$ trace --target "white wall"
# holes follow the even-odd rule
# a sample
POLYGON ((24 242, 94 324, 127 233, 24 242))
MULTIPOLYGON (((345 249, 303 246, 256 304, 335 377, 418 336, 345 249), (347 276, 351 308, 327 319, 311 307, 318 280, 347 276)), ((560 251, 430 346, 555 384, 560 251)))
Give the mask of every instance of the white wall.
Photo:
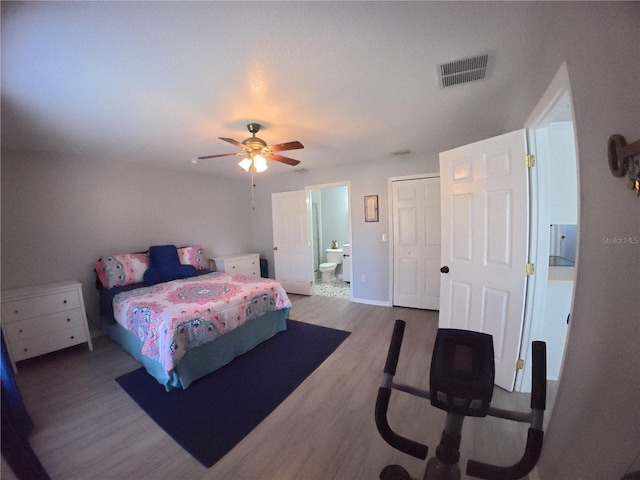
POLYGON ((354 297, 373 303, 388 302, 388 243, 382 241, 382 234, 389 232, 387 202, 387 177, 438 171, 437 155, 398 160, 394 157, 387 161, 363 163, 336 171, 332 168, 313 173, 292 173, 274 177, 263 176, 256 179, 255 212, 251 208, 251 195, 245 179, 234 180, 156 169, 124 163, 97 164, 81 159, 63 159, 50 155, 4 153, 2 160, 1 271, 3 289, 71 278, 81 280, 89 318, 97 318, 97 293, 94 287, 93 265, 101 255, 146 250, 150 244, 172 243, 179 244, 200 243, 208 256, 245 251, 259 252, 268 261, 273 275, 271 191, 303 190, 305 186, 351 181, 353 240, 359 247, 353 256, 355 272, 360 272, 354 286, 354 297), (380 222, 364 223, 363 197, 378 193, 380 204, 380 222), (362 273, 367 280, 360 282, 362 273))
POLYGON ((554 224, 577 224, 577 182, 575 140, 573 131, 574 127, 573 122, 557 122, 549 125, 547 129, 549 146, 549 161, 552 165, 549 177, 549 204, 551 208, 549 214, 549 223, 554 224))
POLYGON ((80 159, 61 159, 51 155, 30 155, 4 154, 2 159, 1 212, 1 283, 3 289, 67 279, 82 281, 87 312, 90 318, 97 319, 97 293, 94 287, 94 263, 101 255, 142 251, 154 244, 201 244, 209 256, 245 251, 249 249, 251 233, 250 216, 250 195, 234 181, 120 163, 96 164, 80 159))
POLYGON ((629 143, 640 138, 640 2, 567 2, 561 7, 564 11, 545 26, 539 58, 534 59, 536 66, 532 73, 538 87, 545 88, 565 58, 567 62, 574 101, 579 163, 579 244, 576 291, 564 364, 557 397, 538 468, 539 479, 620 479, 640 452, 640 347, 640 294, 640 201, 625 186, 626 180, 612 177, 607 164, 607 139, 612 134, 623 134, 629 143), (617 243, 606 240, 613 237, 630 238, 631 242, 617 243))

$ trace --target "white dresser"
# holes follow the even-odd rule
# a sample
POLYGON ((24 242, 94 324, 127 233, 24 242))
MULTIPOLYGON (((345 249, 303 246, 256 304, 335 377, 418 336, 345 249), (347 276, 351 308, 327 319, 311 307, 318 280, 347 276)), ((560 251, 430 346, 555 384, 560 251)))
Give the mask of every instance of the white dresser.
POLYGON ((216 271, 232 274, 240 274, 260 277, 260 263, 259 254, 255 253, 246 253, 244 254, 235 254, 217 257, 213 259, 216 271))
POLYGON ((86 316, 80 281, 63 281, 53 283, 2 291, 2 328, 14 371, 17 371, 15 362, 82 343, 88 343, 89 349, 93 349, 86 316))

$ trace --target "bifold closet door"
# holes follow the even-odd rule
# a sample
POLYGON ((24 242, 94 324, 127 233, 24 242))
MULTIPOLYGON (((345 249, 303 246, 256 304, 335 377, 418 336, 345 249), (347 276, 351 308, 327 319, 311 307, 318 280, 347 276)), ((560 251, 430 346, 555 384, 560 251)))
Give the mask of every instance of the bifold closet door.
POLYGON ((437 310, 439 306, 440 276, 440 181, 439 177, 412 179, 394 181, 392 185, 393 203, 393 260, 394 264, 393 287, 393 305, 415 308, 437 310))

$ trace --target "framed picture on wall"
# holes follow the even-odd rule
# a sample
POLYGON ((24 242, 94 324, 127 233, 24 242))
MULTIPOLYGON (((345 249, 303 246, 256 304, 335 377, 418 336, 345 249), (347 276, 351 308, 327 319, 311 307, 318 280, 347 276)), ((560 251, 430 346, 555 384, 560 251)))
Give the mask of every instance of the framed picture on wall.
POLYGON ((378 195, 369 195, 364 197, 365 217, 365 222, 379 222, 378 205, 378 195))

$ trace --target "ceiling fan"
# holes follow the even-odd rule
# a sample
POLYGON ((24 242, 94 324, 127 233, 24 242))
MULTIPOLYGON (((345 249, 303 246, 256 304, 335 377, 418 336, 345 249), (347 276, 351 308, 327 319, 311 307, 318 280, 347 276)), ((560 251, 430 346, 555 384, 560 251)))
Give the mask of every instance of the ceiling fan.
POLYGON ((256 133, 260 131, 261 125, 257 123, 248 123, 247 128, 252 136, 240 142, 230 138, 218 137, 221 140, 225 141, 243 149, 243 152, 221 154, 198 157, 201 160, 219 157, 230 156, 247 156, 238 164, 246 171, 252 171, 261 172, 267 169, 267 159, 287 164, 293 166, 298 165, 300 161, 288 157, 277 154, 276 152, 299 149, 305 148, 299 141, 288 142, 275 145, 268 145, 263 139, 256 137, 256 133))

